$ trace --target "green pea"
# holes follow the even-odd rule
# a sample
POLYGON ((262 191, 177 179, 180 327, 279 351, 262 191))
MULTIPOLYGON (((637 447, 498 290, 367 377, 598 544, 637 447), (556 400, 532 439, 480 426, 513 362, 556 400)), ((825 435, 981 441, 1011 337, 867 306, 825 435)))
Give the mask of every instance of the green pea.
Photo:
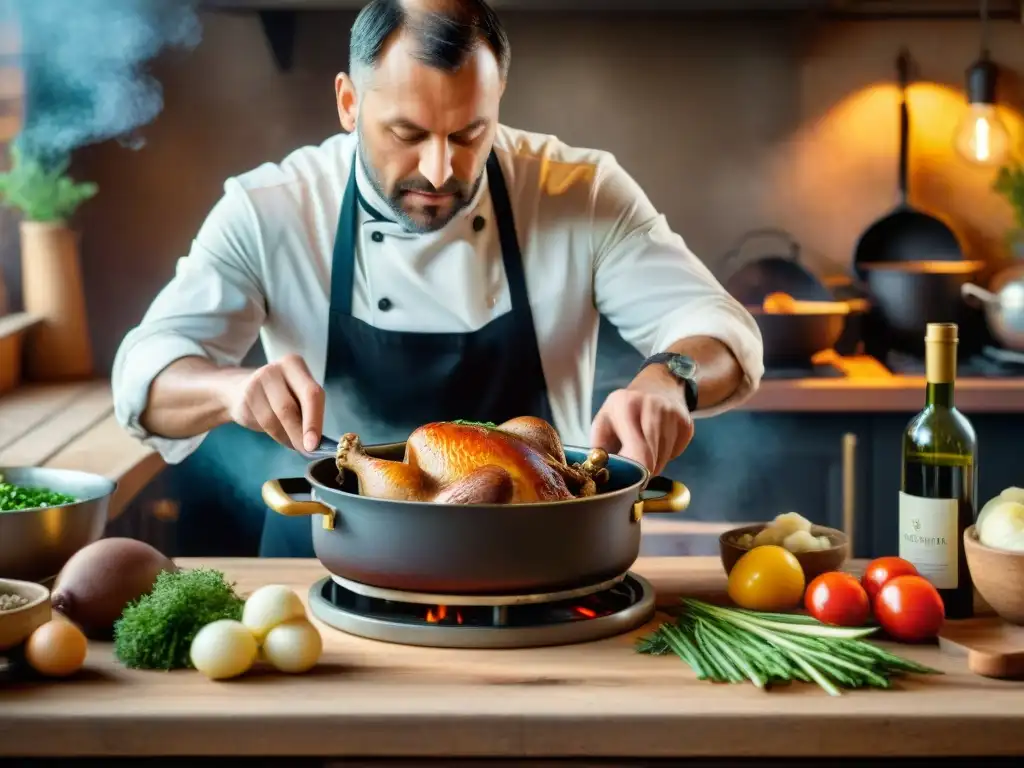
POLYGON ((0 512, 16 511, 44 507, 52 507, 73 503, 77 500, 72 496, 56 492, 43 488, 19 486, 0 480, 0 512))

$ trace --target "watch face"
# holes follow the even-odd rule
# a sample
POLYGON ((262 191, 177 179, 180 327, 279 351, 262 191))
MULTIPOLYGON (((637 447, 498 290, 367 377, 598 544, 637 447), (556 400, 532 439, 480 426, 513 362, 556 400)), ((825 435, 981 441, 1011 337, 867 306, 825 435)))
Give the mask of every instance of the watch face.
POLYGON ((696 363, 691 358, 681 355, 671 357, 667 362, 667 366, 674 375, 680 378, 692 378, 696 372, 696 363))

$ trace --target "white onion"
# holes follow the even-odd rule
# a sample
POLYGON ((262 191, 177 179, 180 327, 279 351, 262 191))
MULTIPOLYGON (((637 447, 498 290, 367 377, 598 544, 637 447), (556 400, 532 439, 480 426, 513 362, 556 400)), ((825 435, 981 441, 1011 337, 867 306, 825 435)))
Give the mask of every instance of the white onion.
POLYGON ((989 500, 981 509, 975 521, 976 531, 980 532, 984 520, 993 508, 1004 502, 1009 501, 1020 503, 1024 503, 1024 489, 1012 486, 1005 489, 998 495, 989 500))
POLYGON ((978 529, 979 540, 986 546, 994 548, 1017 552, 1024 552, 1024 504, 1013 501, 1002 500, 999 504, 991 507, 982 524, 978 529))
POLYGON ((258 645, 250 630, 240 622, 228 619, 222 619, 210 623, 201 628, 194 638, 190 648, 190 658, 194 667, 208 678, 217 680, 236 677, 245 673, 251 668, 258 655, 258 645))
POLYGON ((308 620, 300 619, 280 624, 270 630, 264 640, 262 648, 263 658, 279 671, 289 673, 300 673, 311 669, 318 661, 322 651, 322 639, 319 632, 308 620))
POLYGON ((267 585, 256 590, 247 599, 243 609, 242 622, 252 633, 258 641, 262 641, 268 632, 276 626, 285 622, 306 617, 305 607, 296 593, 289 587, 282 585, 267 585))
POLYGON ((1007 501, 1012 501, 1024 504, 1024 488, 1012 486, 1003 490, 1000 495, 1000 498, 1007 501))

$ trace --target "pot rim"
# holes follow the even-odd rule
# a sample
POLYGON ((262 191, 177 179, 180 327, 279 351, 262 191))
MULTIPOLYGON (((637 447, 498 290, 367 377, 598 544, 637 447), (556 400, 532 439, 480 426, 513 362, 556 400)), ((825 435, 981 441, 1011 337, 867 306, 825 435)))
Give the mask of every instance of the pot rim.
POLYGON ((25 473, 40 475, 45 478, 50 478, 51 485, 47 486, 47 490, 68 495, 73 495, 62 481, 69 482, 76 480, 96 486, 96 490, 69 503, 50 506, 41 506, 16 510, 0 511, 0 523, 6 517, 36 514, 50 510, 64 510, 110 499, 119 487, 119 482, 100 474, 79 470, 21 465, 0 465, 0 477, 7 478, 14 484, 20 484, 12 477, 25 473))
POLYGON ((848 306, 841 302, 833 302, 842 305, 829 310, 789 312, 775 312, 765 311, 762 307, 750 306, 746 306, 748 313, 755 317, 782 317, 791 318, 802 317, 823 318, 821 317, 831 318, 835 317, 846 318, 855 313, 848 306))
MULTIPOLYGON (((606 493, 598 493, 594 496, 578 497, 562 500, 519 503, 514 505, 493 503, 467 504, 385 499, 355 494, 337 488, 326 486, 313 476, 313 468, 327 462, 333 463, 333 458, 320 458, 307 463, 303 476, 314 490, 319 489, 348 498, 393 505, 424 506, 440 509, 454 508, 493 509, 526 509, 568 505, 591 502, 598 498, 605 499, 629 495, 639 496, 647 486, 653 477, 648 469, 640 463, 617 454, 609 453, 609 462, 613 459, 636 468, 641 474, 641 479, 626 487, 606 493)), ((592 449, 576 446, 564 445, 563 450, 579 452, 585 456, 592 449)), ((405 445, 403 442, 367 446, 367 448, 390 448, 405 445)), ((327 503, 323 498, 316 500, 327 503)))
POLYGON ((868 271, 879 271, 902 272, 913 274, 958 275, 975 273, 982 270, 986 266, 986 262, 981 260, 954 260, 922 259, 923 260, 905 261, 857 262, 856 268, 868 271))

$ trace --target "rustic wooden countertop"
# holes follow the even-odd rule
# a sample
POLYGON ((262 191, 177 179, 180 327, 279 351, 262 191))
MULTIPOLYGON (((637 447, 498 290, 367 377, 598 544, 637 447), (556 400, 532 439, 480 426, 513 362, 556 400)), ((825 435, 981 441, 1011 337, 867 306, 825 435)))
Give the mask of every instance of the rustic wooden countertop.
POLYGON ((116 518, 127 505, 165 466, 158 453, 133 438, 122 429, 115 418, 109 381, 100 380, 60 384, 31 384, 22 386, 0 397, 0 466, 38 466, 94 472, 116 481, 119 485, 110 503, 110 518, 116 518))
MULTIPOLYGON (((925 377, 893 374, 874 358, 864 356, 840 357, 833 352, 824 352, 815 359, 822 363, 832 363, 846 373, 846 377, 762 380, 759 390, 737 410, 758 412, 881 413, 888 412, 912 414, 924 407, 925 377)), ((957 406, 966 413, 1024 413, 1024 378, 979 378, 959 377, 956 384, 957 406)))
MULTIPOLYGON (((900 653, 946 671, 945 675, 908 680, 889 691, 854 691, 836 699, 805 683, 766 693, 747 685, 717 685, 698 681, 678 658, 641 656, 633 651, 634 638, 655 628, 656 621, 630 634, 594 643, 528 650, 445 650, 376 643, 322 627, 325 649, 320 666, 308 675, 291 677, 256 673, 231 682, 210 682, 194 671, 142 672, 119 668, 106 644, 94 643, 80 677, 58 682, 10 684, 0 690, 0 756, 291 756, 576 758, 631 757, 964 756, 1024 754, 1024 685, 973 677, 960 659, 942 655, 935 647, 898 647, 900 653)), ((705 597, 722 592, 725 578, 717 558, 652 558, 638 560, 634 570, 653 582, 662 605, 674 604, 681 593, 705 597)), ((266 583, 286 583, 303 595, 325 571, 316 560, 181 560, 184 568, 202 564, 222 569, 244 593, 266 583)))

